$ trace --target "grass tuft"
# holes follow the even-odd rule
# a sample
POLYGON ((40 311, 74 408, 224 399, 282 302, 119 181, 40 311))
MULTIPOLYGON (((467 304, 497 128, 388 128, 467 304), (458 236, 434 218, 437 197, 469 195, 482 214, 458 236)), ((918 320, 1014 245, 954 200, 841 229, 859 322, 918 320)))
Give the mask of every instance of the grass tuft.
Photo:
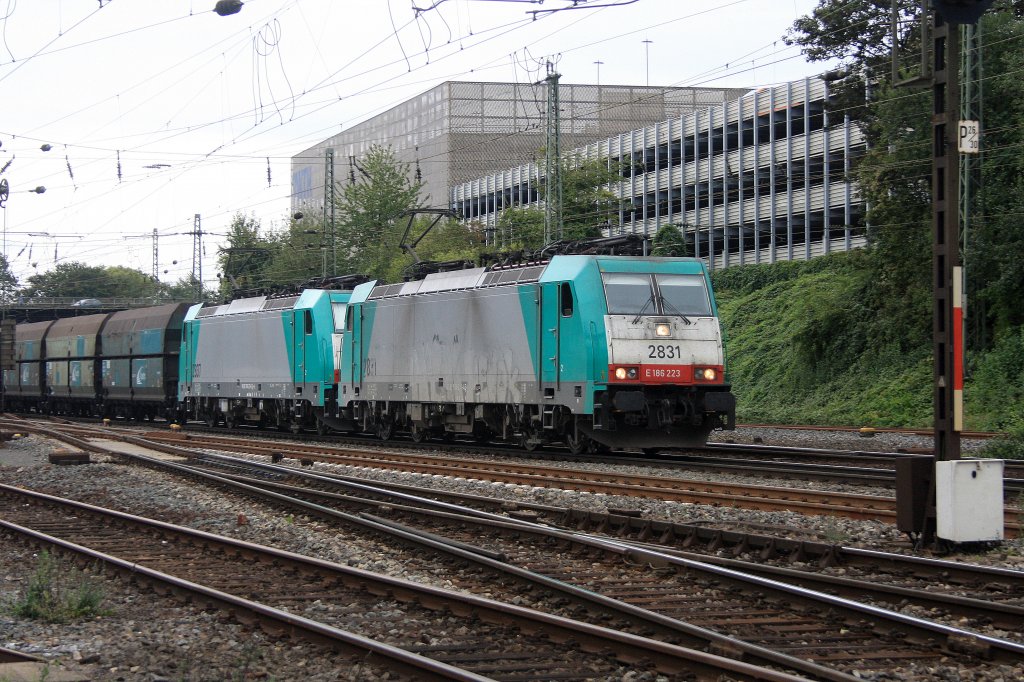
POLYGON ((7 608, 15 616, 53 623, 63 623, 105 614, 102 606, 105 596, 101 586, 80 570, 48 552, 44 550, 39 556, 36 568, 22 592, 7 608))

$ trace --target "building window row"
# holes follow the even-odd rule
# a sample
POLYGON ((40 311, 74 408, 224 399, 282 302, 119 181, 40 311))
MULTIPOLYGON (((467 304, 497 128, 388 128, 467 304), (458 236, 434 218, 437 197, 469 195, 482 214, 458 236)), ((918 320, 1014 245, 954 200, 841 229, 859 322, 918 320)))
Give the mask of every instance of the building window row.
MULTIPOLYGON (((863 149, 850 149, 851 159, 844 159, 844 149, 829 152, 827 165, 825 154, 777 162, 754 169, 709 179, 699 179, 694 183, 622 198, 627 205, 631 203, 638 217, 645 218, 679 213, 709 206, 715 207, 740 201, 741 197, 748 199, 758 196, 803 190, 807 187, 846 181, 846 169, 855 156, 863 153, 863 149)), ((538 203, 541 198, 536 181, 531 183, 522 182, 510 187, 461 200, 453 208, 459 210, 464 219, 478 219, 504 209, 538 203)))
POLYGON ((825 121, 823 101, 810 102, 810 115, 805 124, 808 108, 803 102, 788 109, 789 120, 785 112, 776 112, 774 116, 766 112, 757 116, 756 120, 751 118, 729 123, 724 126, 714 126, 707 130, 655 146, 653 145, 611 159, 611 168, 618 168, 622 178, 653 172, 657 169, 678 166, 685 162, 712 157, 743 147, 749 147, 825 129, 825 121))

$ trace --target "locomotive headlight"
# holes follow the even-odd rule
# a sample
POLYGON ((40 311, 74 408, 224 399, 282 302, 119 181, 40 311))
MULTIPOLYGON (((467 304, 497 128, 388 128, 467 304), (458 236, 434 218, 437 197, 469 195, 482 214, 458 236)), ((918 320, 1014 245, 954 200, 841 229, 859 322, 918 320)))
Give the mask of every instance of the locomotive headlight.
POLYGON ((711 368, 699 368, 694 370, 695 380, 713 381, 717 378, 717 373, 715 369, 711 368))
POLYGON ((614 372, 615 378, 619 380, 635 380, 638 376, 638 368, 634 367, 617 367, 614 372))
POLYGON ((669 324, 663 323, 658 323, 655 328, 655 332, 656 336, 661 337, 666 337, 670 336, 671 332, 671 328, 669 324))

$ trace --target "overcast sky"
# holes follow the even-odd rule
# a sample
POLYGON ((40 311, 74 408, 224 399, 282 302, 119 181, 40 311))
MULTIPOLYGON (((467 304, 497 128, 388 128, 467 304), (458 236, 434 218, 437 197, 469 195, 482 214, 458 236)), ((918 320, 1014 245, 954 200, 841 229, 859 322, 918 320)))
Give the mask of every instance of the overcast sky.
POLYGON ((201 214, 204 244, 203 277, 216 283, 218 247, 235 213, 254 214, 266 231, 287 225, 290 189, 290 156, 445 80, 529 81, 543 77, 542 62, 553 58, 564 82, 650 85, 759 87, 820 73, 826 67, 810 63, 780 40, 794 19, 811 11, 817 0, 591 0, 590 5, 620 5, 531 15, 530 11, 569 7, 569 1, 449 0, 246 0, 240 13, 222 18, 211 11, 217 0, 0 0, 0 167, 14 160, 3 174, 12 190, 3 212, 4 252, 21 281, 60 262, 80 261, 95 265, 123 265, 152 273, 152 231, 159 232, 159 279, 170 283, 192 272, 194 214, 201 214))

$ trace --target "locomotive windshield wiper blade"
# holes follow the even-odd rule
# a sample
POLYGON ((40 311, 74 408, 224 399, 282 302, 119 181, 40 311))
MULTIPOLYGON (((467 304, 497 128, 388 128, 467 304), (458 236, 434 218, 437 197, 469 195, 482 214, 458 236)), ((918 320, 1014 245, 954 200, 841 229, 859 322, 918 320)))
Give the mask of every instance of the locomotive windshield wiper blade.
POLYGON ((668 314, 680 317, 686 325, 691 325, 692 321, 683 313, 680 311, 663 296, 659 296, 658 300, 662 306, 662 310, 666 311, 668 314))
POLYGON ((645 312, 650 305, 655 302, 655 297, 653 293, 651 295, 634 318, 631 323, 634 325, 638 323, 645 312))

